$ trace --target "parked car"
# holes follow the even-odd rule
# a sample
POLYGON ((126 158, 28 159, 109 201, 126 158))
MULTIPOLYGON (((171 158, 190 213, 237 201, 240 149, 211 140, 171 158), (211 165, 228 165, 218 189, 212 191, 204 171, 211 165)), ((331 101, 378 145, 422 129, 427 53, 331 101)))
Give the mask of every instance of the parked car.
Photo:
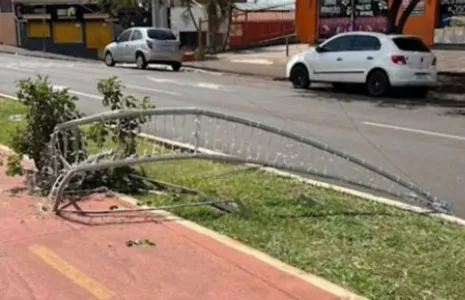
POLYGON ((436 57, 419 37, 407 35, 389 35, 381 33, 365 32, 350 32, 336 35, 321 44, 291 58, 286 67, 286 75, 292 83, 295 88, 308 88, 312 82, 320 82, 331 83, 337 86, 348 84, 364 84, 368 93, 372 96, 383 96, 393 87, 408 87, 410 91, 414 91, 417 96, 425 96, 430 88, 435 85, 437 80, 436 57))
POLYGON ((152 63, 170 65, 174 71, 179 71, 182 66, 182 62, 183 54, 181 50, 181 45, 177 37, 170 29, 149 27, 135 27, 126 30, 119 35, 113 42, 106 46, 104 52, 105 64, 108 66, 113 66, 117 63, 135 63, 139 69, 145 69, 148 64, 152 63))

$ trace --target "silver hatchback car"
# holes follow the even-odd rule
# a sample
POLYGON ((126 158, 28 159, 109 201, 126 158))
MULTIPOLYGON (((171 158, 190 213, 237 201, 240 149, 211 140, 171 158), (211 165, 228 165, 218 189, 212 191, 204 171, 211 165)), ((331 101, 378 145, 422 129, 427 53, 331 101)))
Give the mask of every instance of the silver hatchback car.
POLYGON ((175 34, 169 29, 164 28, 144 27, 135 27, 126 30, 119 35, 113 42, 106 46, 104 51, 105 63, 108 66, 113 66, 117 63, 136 63, 139 69, 145 69, 149 63, 170 65, 175 72, 181 70, 183 54, 181 50, 181 45, 175 34))

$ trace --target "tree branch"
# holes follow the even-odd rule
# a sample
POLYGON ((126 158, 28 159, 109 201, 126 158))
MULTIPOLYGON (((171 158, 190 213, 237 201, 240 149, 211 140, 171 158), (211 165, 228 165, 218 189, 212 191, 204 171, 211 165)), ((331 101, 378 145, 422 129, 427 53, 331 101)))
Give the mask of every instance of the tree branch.
POLYGON ((388 11, 388 24, 387 33, 394 33, 397 31, 397 27, 396 24, 397 18, 402 2, 402 0, 393 0, 393 1, 388 11))
POLYGON ((396 27, 397 27, 398 33, 402 33, 405 25, 408 18, 411 14, 419 2, 419 0, 410 0, 410 2, 408 6, 405 9, 400 17, 399 21, 396 27))

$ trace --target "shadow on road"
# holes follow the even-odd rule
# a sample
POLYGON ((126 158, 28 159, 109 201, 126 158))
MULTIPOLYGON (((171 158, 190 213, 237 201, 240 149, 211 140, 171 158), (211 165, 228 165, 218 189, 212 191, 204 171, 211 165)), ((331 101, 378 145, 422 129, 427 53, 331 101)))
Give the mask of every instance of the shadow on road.
POLYGON ((443 114, 443 115, 455 117, 465 117, 465 109, 455 109, 447 111, 443 114))
POLYGON ((451 115, 460 116, 464 116, 464 111, 459 108, 465 108, 465 97, 462 98, 462 95, 444 95, 444 93, 439 93, 435 91, 431 91, 426 98, 422 98, 414 97, 404 90, 394 90, 389 96, 377 98, 371 97, 366 94, 364 88, 359 86, 353 86, 343 90, 335 90, 330 87, 322 87, 312 88, 309 90, 299 90, 295 97, 308 97, 315 94, 315 92, 324 97, 325 98, 315 97, 316 100, 324 101, 328 98, 338 99, 340 101, 349 103, 352 102, 366 102, 373 103, 380 107, 396 108, 403 109, 414 109, 425 106, 432 106, 446 108, 457 108, 449 113, 451 115))

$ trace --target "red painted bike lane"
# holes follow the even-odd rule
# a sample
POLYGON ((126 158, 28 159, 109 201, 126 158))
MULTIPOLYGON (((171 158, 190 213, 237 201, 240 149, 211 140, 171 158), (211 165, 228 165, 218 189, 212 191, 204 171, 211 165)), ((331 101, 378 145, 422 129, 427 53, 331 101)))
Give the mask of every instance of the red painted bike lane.
MULTIPOLYGON (((69 214, 59 217, 44 208, 48 206, 45 200, 33 197, 16 188, 22 187, 21 178, 7 178, 0 168, 0 273, 0 292, 4 295, 2 299, 150 299, 172 300, 224 299, 311 300, 348 299, 336 293, 314 286, 307 281, 283 271, 263 261, 227 245, 178 221, 161 220, 160 216, 144 213, 126 213, 118 215, 92 217, 69 214), (127 246, 127 240, 148 239, 156 244, 150 247, 127 246)), ((120 200, 98 197, 94 197, 79 205, 94 209, 107 209, 112 205, 123 206, 120 200)))

